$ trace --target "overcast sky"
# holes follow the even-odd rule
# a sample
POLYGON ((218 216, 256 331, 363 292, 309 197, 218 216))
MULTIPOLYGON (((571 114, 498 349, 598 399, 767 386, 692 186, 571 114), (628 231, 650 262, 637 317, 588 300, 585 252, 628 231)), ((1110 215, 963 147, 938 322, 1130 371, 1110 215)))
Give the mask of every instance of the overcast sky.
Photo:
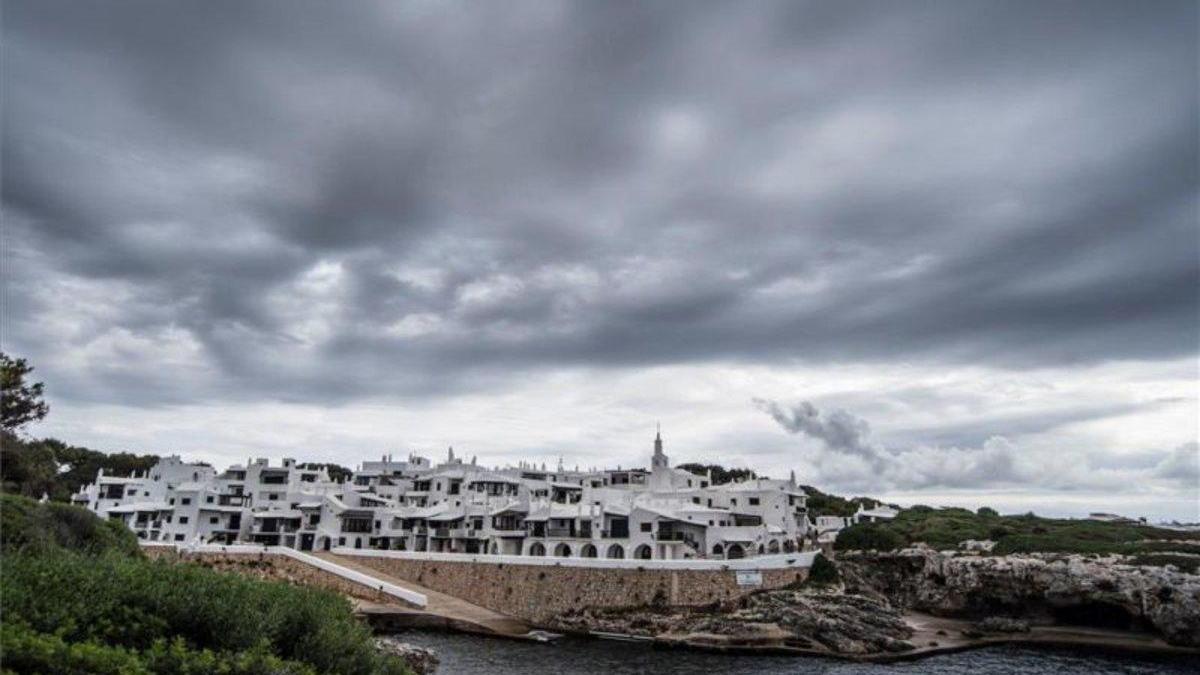
POLYGON ((1199 377, 1200 276, 1196 2, 492 2, 75 2, 3 0, 3 350, 30 359, 47 386, 52 415, 28 431, 102 449, 179 454, 221 465, 253 455, 354 463, 386 452, 443 454, 448 445, 489 465, 526 459, 583 466, 647 465, 655 423, 661 420, 671 460, 743 465, 841 492, 1062 514, 1099 510, 1200 520, 1199 377))

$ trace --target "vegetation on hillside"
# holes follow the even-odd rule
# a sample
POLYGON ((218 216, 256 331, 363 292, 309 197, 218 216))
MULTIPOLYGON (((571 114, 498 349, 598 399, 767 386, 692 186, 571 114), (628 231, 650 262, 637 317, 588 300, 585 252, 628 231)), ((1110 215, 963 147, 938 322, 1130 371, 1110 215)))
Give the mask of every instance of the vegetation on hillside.
POLYGON ((4 615, 0 638, 6 672, 86 673, 269 673, 292 674, 339 673, 404 673, 403 663, 376 650, 368 628, 353 617, 349 601, 335 593, 221 573, 196 565, 146 560, 128 531, 74 506, 38 502, 12 495, 3 495, 1 504, 3 561, 0 578, 4 615))
POLYGON ((1086 520, 1042 518, 1033 514, 1003 516, 986 507, 975 512, 960 508, 935 509, 927 506, 915 506, 904 510, 894 519, 886 522, 854 525, 841 531, 835 543, 836 549, 889 550, 922 542, 936 549, 954 549, 965 540, 991 540, 996 542, 994 554, 1048 552, 1140 555, 1179 551, 1200 552, 1200 533, 1169 530, 1138 524, 1086 520), (1193 543, 1167 543, 1186 539, 1193 543))
POLYGON ((66 501, 83 486, 94 481, 100 468, 110 475, 125 476, 148 470, 160 459, 155 455, 137 455, 129 453, 116 453, 108 454, 82 447, 72 446, 54 439, 26 440, 19 438, 14 432, 0 432, 0 483, 4 492, 14 493, 36 498, 46 495, 51 500, 66 501))
POLYGON ((860 507, 869 509, 881 504, 879 500, 866 497, 859 497, 847 498, 825 493, 812 486, 804 485, 800 487, 806 494, 806 503, 809 514, 813 517, 822 516, 852 516, 860 507))
MULTIPOLYGON (((131 557, 140 557, 140 551, 135 535, 120 522, 103 519, 81 508, 52 502, 40 503, 27 498, 9 494, 0 494, 0 548, 8 561, 8 554, 21 553, 34 555, 59 552, 67 550, 97 555, 111 552, 131 557)), ((7 611, 7 595, 3 600, 7 611)))

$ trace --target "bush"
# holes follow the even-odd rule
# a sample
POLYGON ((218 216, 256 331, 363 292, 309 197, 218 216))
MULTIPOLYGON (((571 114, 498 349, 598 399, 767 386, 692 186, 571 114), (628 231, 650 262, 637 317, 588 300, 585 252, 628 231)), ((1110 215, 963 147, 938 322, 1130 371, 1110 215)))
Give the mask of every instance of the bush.
POLYGON ((231 675, 317 675, 313 668, 302 663, 285 661, 274 656, 263 646, 241 653, 224 653, 190 649, 182 639, 172 641, 158 640, 148 650, 140 651, 110 646, 96 642, 69 643, 57 635, 35 632, 26 625, 7 622, 0 627, 0 640, 4 648, 4 667, 12 671, 43 673, 50 675, 86 673, 100 675, 138 675, 154 673, 171 673, 181 675, 206 675, 212 673, 231 675))
POLYGON ((840 575, 838 569, 835 564, 819 552, 814 559, 807 578, 807 583, 811 585, 822 586, 834 584, 840 582, 840 575))
POLYGON ((975 514, 981 517, 998 517, 999 513, 994 509, 990 507, 985 507, 978 508, 975 514))
POLYGON ((845 528, 839 532, 834 544, 835 550, 870 550, 889 551, 901 548, 905 545, 904 539, 881 523, 862 523, 845 528))
MULTIPOLYGON (((180 659, 225 659, 224 654, 249 659, 270 656, 280 660, 301 662, 319 673, 405 673, 402 663, 377 651, 368 628, 353 617, 349 601, 338 594, 225 574, 194 565, 132 558, 113 553, 93 557, 62 550, 54 555, 9 554, 0 570, 0 586, 4 600, 4 622, 26 625, 31 633, 52 634, 83 654, 90 654, 99 646, 141 652, 141 658, 153 671, 174 652, 211 650, 210 657, 181 654, 180 659)), ((6 633, 4 655, 22 643, 6 633)), ((96 657, 119 659, 119 649, 96 657)), ((166 670, 161 672, 201 672, 166 670)))
POLYGON ((44 553, 62 549, 67 549, 93 554, 112 552, 128 556, 140 557, 141 553, 135 535, 121 523, 103 519, 82 508, 53 502, 41 503, 28 498, 9 494, 0 494, 0 549, 5 553, 24 551, 34 553, 44 553))

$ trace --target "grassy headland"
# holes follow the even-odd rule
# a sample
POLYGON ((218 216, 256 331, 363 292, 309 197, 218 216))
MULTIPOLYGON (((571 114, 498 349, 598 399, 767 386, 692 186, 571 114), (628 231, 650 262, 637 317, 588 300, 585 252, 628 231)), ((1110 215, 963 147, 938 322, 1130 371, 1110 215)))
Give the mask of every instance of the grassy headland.
POLYGON ((839 533, 834 547, 840 550, 861 549, 890 550, 923 542, 936 549, 954 549, 965 540, 990 540, 996 542, 993 554, 1044 552, 1049 553, 1117 554, 1136 556, 1146 564, 1172 564, 1195 571, 1200 559, 1179 553, 1200 553, 1200 533, 1179 531, 1138 524, 1085 520, 1044 518, 1031 514, 1002 516, 987 507, 976 511, 959 508, 934 509, 923 505, 902 510, 892 521, 851 526, 839 533))

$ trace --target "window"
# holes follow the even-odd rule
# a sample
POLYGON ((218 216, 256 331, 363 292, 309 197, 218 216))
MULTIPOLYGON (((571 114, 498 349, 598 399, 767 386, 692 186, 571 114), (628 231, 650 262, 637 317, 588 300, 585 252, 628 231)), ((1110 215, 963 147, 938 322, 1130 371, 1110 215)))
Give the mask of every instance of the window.
POLYGON ((181 505, 190 505, 192 499, 188 498, 181 498, 181 505))
POLYGON ((175 503, 175 498, 170 498, 169 500, 169 504, 172 505, 176 504, 175 503))
POLYGON ((344 546, 345 544, 345 537, 339 537, 338 541, 338 545, 340 546, 344 546))
POLYGON ((700 498, 698 497, 692 497, 692 503, 697 504, 701 503, 700 502, 700 498))
POLYGON ((214 497, 212 496, 206 496, 206 503, 210 504, 214 502, 214 497))
POLYGON ((213 517, 210 517, 210 524, 218 524, 219 522, 219 517, 215 516, 211 516, 213 517))
POLYGON ((271 501, 277 501, 278 499, 278 494, 274 493, 270 493, 269 495, 268 493, 268 500, 271 501))
POLYGON ((749 498, 749 505, 754 506, 756 506, 760 504, 760 499, 756 497, 753 497, 749 498))
POLYGON ((188 517, 182 515, 179 519, 179 524, 187 524, 188 522, 188 517))
POLYGON ((178 534, 174 535, 174 540, 177 541, 183 541, 184 539, 184 535, 182 534, 178 534))
POLYGON ((652 523, 643 523, 639 526, 642 532, 652 532, 652 523))
POLYGON ((737 500, 736 498, 732 498, 731 500, 731 504, 735 506, 737 505, 737 500))

